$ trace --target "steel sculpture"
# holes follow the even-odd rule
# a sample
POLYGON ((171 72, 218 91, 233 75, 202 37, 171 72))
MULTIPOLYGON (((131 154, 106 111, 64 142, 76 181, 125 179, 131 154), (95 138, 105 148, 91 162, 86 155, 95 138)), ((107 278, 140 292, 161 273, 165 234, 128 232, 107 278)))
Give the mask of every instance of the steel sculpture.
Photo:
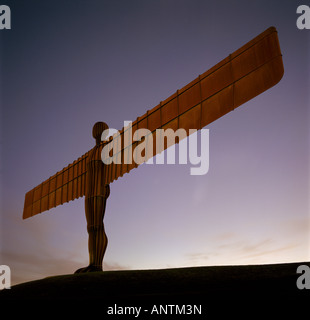
MULTIPOLYGON (((102 148, 113 140, 112 136, 106 141, 101 141, 102 132, 109 127, 103 122, 97 122, 93 128, 93 136, 96 141, 96 146, 63 169, 26 193, 24 206, 23 217, 25 219, 85 195, 85 208, 89 241, 89 266, 76 271, 78 272, 88 272, 102 270, 102 263, 107 244, 107 237, 105 233, 103 220, 105 211, 106 202, 110 192, 109 185, 111 183, 138 166, 135 162, 129 163, 128 158, 133 158, 132 151, 141 141, 132 142, 132 137, 136 130, 143 128, 150 130, 155 139, 155 130, 170 128, 174 130, 181 128, 185 129, 188 135, 190 129, 201 129, 212 122, 277 84, 282 78, 284 71, 281 52, 276 28, 270 27, 265 31, 202 74, 155 107, 133 121, 131 129, 123 128, 113 143, 120 143, 121 147, 115 156, 121 159, 120 163, 104 164, 101 157, 102 148)), ((157 153, 154 144, 153 151, 149 153, 153 156, 157 153)), ((145 161, 150 157, 146 152, 145 161)), ((169 147, 166 143, 165 148, 169 147)))

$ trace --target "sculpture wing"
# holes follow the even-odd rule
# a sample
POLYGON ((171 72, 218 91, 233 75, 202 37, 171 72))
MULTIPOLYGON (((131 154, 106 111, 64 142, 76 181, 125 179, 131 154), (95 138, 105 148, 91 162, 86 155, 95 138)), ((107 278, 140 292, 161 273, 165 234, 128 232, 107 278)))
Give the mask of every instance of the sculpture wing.
POLYGON ((25 219, 50 209, 59 205, 70 201, 85 195, 86 179, 86 161, 89 151, 66 167, 25 194, 25 198, 23 215, 23 219, 25 219))
MULTIPOLYGON (((130 139, 128 139, 128 128, 123 128, 116 138, 101 143, 100 154, 103 147, 113 140, 114 146, 121 146, 115 156, 120 163, 113 162, 105 167, 104 183, 109 184, 139 165, 135 162, 127 163, 129 158, 133 159, 133 152, 142 141, 133 141, 133 136, 137 129, 149 129, 153 137, 152 152, 145 152, 145 162, 152 156, 156 155, 156 139, 155 135, 156 129, 171 129, 176 130, 183 127, 189 135, 189 129, 200 129, 275 85, 281 80, 284 70, 281 52, 276 29, 272 27, 265 31, 175 93, 132 123, 130 134, 130 139)), ((86 179, 86 161, 88 152, 68 166, 33 189, 26 194, 23 217, 24 219, 85 195, 86 179)), ((164 149, 170 146, 166 144, 164 149)))
MULTIPOLYGON (((153 135, 153 141, 155 141, 155 131, 160 128, 165 129, 170 128, 174 130, 181 128, 186 129, 188 135, 188 129, 200 129, 238 107, 278 83, 282 78, 284 71, 281 52, 276 29, 271 27, 262 33, 181 89, 175 93, 132 123, 132 137, 137 129, 145 128, 150 130, 153 135)), ((123 128, 117 139, 113 139, 113 143, 122 145, 121 150, 114 156, 123 159, 121 164, 113 163, 107 167, 106 183, 110 183, 139 165, 135 163, 126 164, 124 159, 128 158, 128 152, 133 152, 140 142, 134 142, 131 149, 126 142, 126 129, 123 128)), ((155 143, 153 143, 153 151, 148 154, 156 155, 155 143)), ((170 147, 165 144, 165 148, 170 147)))

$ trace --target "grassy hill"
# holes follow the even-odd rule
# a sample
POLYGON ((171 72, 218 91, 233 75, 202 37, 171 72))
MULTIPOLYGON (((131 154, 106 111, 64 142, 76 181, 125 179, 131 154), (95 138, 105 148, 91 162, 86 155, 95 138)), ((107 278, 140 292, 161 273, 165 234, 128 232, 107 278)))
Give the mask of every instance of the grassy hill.
POLYGON ((274 306, 278 303, 283 306, 294 302, 300 306, 310 301, 310 290, 299 290, 296 285, 297 278, 301 275, 296 273, 297 267, 302 264, 310 266, 309 262, 265 265, 199 267, 155 270, 143 270, 113 271, 79 274, 62 275, 25 283, 14 286, 9 290, 1 290, 0 295, 0 301, 16 301, 21 300, 31 302, 31 300, 44 301, 81 301, 94 303, 96 301, 100 302, 100 306, 129 305, 150 306, 156 303, 165 304, 199 304, 210 307, 219 306, 224 307, 232 303, 237 307, 240 303, 248 305, 254 302, 255 306, 265 306, 268 302, 274 306))

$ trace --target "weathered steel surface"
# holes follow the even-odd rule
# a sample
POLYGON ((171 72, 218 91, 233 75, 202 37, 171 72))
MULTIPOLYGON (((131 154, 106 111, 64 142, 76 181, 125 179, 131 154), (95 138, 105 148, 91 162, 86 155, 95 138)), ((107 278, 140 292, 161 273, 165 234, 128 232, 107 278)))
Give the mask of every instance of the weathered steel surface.
MULTIPOLYGON (((200 129, 277 84, 282 78, 284 71, 281 52, 276 29, 272 27, 265 31, 175 93, 132 123, 131 135, 131 139, 126 138, 126 128, 121 130, 118 139, 114 139, 114 143, 121 143, 122 148, 115 156, 121 158, 121 164, 113 163, 105 166, 104 183, 109 184, 134 168, 138 166, 136 163, 128 164, 124 160, 133 156, 132 152, 140 142, 133 142, 130 149, 129 143, 136 130, 143 128, 150 130, 154 137, 156 129, 165 129, 170 128, 174 130, 181 128, 186 129, 188 135, 188 129, 200 129)), ((86 164, 87 158, 92 149, 71 164, 27 193, 25 199, 23 218, 27 218, 85 195, 87 169, 86 164)), ((100 153, 102 149, 110 140, 100 144, 96 151, 100 153)), ((152 156, 156 154, 155 142, 153 148, 152 156)), ((145 160, 150 157, 146 153, 145 160)))
POLYGON ((88 152, 54 175, 37 186, 33 189, 26 193, 24 207, 23 217, 24 219, 45 211, 62 204, 81 197, 85 195, 86 167, 86 162, 89 152, 88 152))
MULTIPOLYGON (((284 71, 281 52, 276 29, 271 27, 249 42, 175 93, 132 123, 131 139, 137 129, 145 128, 153 132, 153 141, 155 141, 155 131, 160 128, 165 129, 170 128, 175 131, 180 128, 186 129, 188 135, 188 129, 200 129, 238 107, 278 83, 283 75, 284 71)), ((138 165, 134 163, 128 164, 123 160, 121 165, 113 163, 107 167, 106 183, 109 184, 138 165)), ((117 156, 124 160, 128 157, 129 148, 125 141, 124 127, 117 138, 112 140, 116 143, 120 143, 123 147, 117 156)), ((133 152, 140 142, 133 142, 131 151, 133 152)), ((149 154, 156 155, 156 147, 153 142, 153 149, 149 154)), ((146 154, 146 160, 150 158, 146 154)))

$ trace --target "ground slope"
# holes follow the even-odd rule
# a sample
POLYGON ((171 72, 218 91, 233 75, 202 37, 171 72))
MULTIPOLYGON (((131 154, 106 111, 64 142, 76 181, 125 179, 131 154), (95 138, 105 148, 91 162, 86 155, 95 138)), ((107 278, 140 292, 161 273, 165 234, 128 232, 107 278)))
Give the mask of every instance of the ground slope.
POLYGON ((0 295, 0 300, 34 300, 99 300, 107 304, 112 303, 152 303, 157 301, 164 303, 191 303, 218 301, 283 301, 288 300, 301 302, 309 299, 310 290, 301 290, 296 287, 297 278, 301 275, 296 273, 297 267, 302 264, 310 266, 310 262, 263 265, 233 266, 218 266, 152 270, 109 271, 92 273, 64 275, 46 278, 17 285, 8 290, 1 290, 0 295))

